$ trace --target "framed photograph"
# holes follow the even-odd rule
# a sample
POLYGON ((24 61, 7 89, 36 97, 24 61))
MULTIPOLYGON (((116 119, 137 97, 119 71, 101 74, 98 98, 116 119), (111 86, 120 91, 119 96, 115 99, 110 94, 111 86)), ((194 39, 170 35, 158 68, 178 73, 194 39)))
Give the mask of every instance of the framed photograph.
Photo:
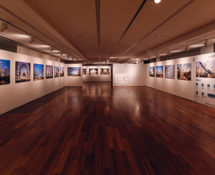
POLYGON ((34 64, 34 74, 33 79, 36 80, 43 80, 44 78, 44 65, 42 64, 34 64))
POLYGON ((60 67, 60 77, 64 77, 64 67, 60 67))
POLYGON ((17 61, 16 64, 16 75, 15 79, 16 83, 25 82, 26 82, 30 81, 31 65, 30 63, 22 62, 17 61))
POLYGON ((83 68, 82 71, 83 75, 87 75, 87 68, 83 68))
POLYGON ((53 77, 53 66, 51 65, 46 65, 46 79, 54 78, 53 77))
POLYGON ((60 71, 58 66, 54 66, 54 72, 55 78, 59 77, 59 73, 60 71))
POLYGON ((191 79, 191 63, 186 63, 188 64, 177 64, 177 78, 180 80, 186 80, 190 81, 191 79))
POLYGON ((81 67, 68 67, 67 73, 68 71, 68 76, 81 76, 81 67))
POLYGON ((149 75, 150 77, 154 77, 155 75, 155 67, 149 67, 149 75))
POLYGON ((170 79, 175 79, 175 65, 165 65, 165 78, 170 79))
POLYGON ((110 69, 108 68, 101 68, 100 70, 100 74, 103 75, 109 75, 110 73, 110 69))
POLYGON ((4 60, 0 59, 0 85, 10 84, 10 61, 8 60, 4 60))
POLYGON ((156 77, 163 78, 163 66, 156 66, 156 77))
POLYGON ((89 68, 89 75, 98 75, 98 68, 89 68))
POLYGON ((196 77, 203 78, 215 78, 215 59, 211 59, 213 60, 205 60, 197 61, 196 64, 196 77))

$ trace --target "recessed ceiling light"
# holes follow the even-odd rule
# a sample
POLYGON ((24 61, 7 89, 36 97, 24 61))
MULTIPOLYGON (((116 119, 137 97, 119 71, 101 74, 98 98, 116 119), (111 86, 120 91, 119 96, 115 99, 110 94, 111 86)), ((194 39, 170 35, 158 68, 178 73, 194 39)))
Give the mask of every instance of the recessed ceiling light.
POLYGON ((60 53, 60 51, 58 50, 52 50, 53 53, 60 53))
POLYGON ((173 50, 169 52, 171 53, 177 53, 185 51, 181 49, 177 49, 179 50, 173 50))
POLYGON ((50 48, 50 46, 49 45, 41 44, 32 44, 32 47, 41 48, 41 49, 50 48))
POLYGON ((155 3, 158 4, 162 1, 160 0, 154 0, 155 3))
POLYGON ((189 46, 189 48, 195 48, 204 47, 206 45, 204 43, 200 43, 198 44, 194 44, 189 46))

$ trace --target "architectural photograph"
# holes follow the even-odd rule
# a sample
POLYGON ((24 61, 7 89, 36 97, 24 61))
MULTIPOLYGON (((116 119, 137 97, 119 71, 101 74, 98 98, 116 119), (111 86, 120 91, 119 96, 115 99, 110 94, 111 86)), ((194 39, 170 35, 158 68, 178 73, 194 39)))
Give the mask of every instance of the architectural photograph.
POLYGON ((44 78, 44 65, 42 64, 34 64, 34 80, 43 80, 44 78))
POLYGON ((1 60, 0 58, 0 85, 2 85, 9 84, 10 82, 10 61, 8 60, 1 60))
POLYGON ((215 0, 0 0, 0 175, 215 175, 215 0))
POLYGON ((30 81, 31 77, 31 64, 29 63, 16 61, 16 77, 15 75, 16 79, 15 78, 16 82, 17 83, 30 81))

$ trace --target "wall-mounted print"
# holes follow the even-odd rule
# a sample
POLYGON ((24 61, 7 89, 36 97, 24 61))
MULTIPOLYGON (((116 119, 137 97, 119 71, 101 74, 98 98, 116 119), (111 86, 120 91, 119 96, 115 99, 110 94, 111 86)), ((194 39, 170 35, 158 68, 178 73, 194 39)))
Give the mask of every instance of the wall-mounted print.
POLYGON ((191 79, 191 63, 186 63, 188 64, 178 64, 177 67, 177 78, 180 80, 186 80, 190 81, 191 79))
POLYGON ((44 65, 42 64, 34 64, 34 75, 33 79, 36 80, 43 80, 44 78, 44 65))
POLYGON ((149 75, 150 77, 154 77, 155 75, 155 67, 149 67, 149 75))
POLYGON ((60 71, 58 66, 54 66, 54 72, 55 78, 58 77, 59 77, 59 71, 60 71))
POLYGON ((30 70, 31 66, 30 63, 22 62, 18 62, 17 60, 16 65, 16 77, 15 79, 16 83, 23 82, 31 81, 30 80, 30 72, 31 74, 30 70))
POLYGON ((215 60, 213 59, 211 60, 207 60, 197 61, 196 64, 196 77, 209 78, 215 78, 215 60))
POLYGON ((60 77, 64 77, 64 67, 60 67, 60 77))
POLYGON ((163 78, 163 66, 156 66, 156 77, 163 78))
POLYGON ((67 69, 68 73, 68 76, 80 76, 81 74, 81 67, 68 67, 68 71, 67 69))
POLYGON ((9 84, 10 82, 10 61, 8 60, 1 60, 0 58, 0 85, 9 84))
POLYGON ((165 78, 170 79, 175 79, 175 65, 165 65, 165 78))
POLYGON ((46 79, 53 78, 53 66, 51 65, 46 65, 46 79))
POLYGON ((82 71, 83 75, 87 75, 87 68, 83 68, 82 71))
POLYGON ((89 75, 98 75, 98 68, 89 68, 89 75))
POLYGON ((101 68, 100 74, 103 75, 109 75, 110 73, 110 69, 108 68, 101 68))

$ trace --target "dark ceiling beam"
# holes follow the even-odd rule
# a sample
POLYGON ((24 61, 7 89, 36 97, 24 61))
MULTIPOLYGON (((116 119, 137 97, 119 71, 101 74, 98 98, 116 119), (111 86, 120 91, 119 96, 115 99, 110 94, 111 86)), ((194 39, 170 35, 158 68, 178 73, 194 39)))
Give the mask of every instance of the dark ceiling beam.
POLYGON ((101 39, 101 34, 100 19, 100 0, 95 0, 96 10, 96 15, 97 29, 97 39, 98 47, 99 61, 100 63, 101 52, 100 54, 101 39))
POLYGON ((115 46, 112 50, 109 55, 109 57, 112 56, 112 55, 114 52, 118 47, 121 41, 125 35, 128 31, 131 26, 140 12, 143 7, 147 1, 148 0, 143 0, 143 1, 134 15, 132 19, 129 23, 127 27, 126 27, 119 40, 115 46))
MULTIPOLYGON (((142 41, 147 37, 156 31, 170 20, 177 15, 186 8, 194 2, 194 0, 191 0, 189 1, 184 5, 178 9, 172 14, 165 19, 159 24, 154 28, 146 34, 143 36, 138 40, 131 46, 119 55, 123 55, 127 53, 137 46, 137 44, 141 41, 142 41)), ((137 55, 136 56, 142 55, 140 54, 146 51, 144 49, 144 51, 137 55)))

